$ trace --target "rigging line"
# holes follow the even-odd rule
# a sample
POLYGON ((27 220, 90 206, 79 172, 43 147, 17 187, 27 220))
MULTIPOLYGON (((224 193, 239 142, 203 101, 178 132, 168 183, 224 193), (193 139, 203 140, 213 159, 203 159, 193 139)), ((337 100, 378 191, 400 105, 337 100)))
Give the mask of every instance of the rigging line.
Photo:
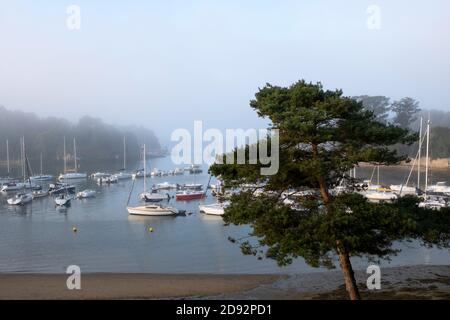
MULTIPOLYGON (((419 156, 421 151, 422 143, 424 142, 426 135, 425 133, 419 144, 419 148, 414 159, 413 163, 412 163, 410 171, 407 179, 405 185, 407 186, 411 177, 416 161, 417 160, 419 156)), ((400 193, 400 197, 401 196, 403 188, 403 184, 401 187, 400 193)), ((417 186, 417 188, 420 188, 420 186, 417 186)))

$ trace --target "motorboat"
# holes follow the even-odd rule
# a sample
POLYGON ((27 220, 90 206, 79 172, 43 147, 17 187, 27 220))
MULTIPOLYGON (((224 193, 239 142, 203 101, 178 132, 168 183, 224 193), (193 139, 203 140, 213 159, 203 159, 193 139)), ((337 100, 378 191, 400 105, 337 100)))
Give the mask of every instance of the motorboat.
POLYGON ((157 184, 157 189, 161 190, 176 189, 178 187, 177 184, 172 184, 168 182, 165 182, 157 184))
POLYGON ((449 204, 444 198, 436 197, 428 197, 418 204, 418 205, 420 208, 424 208, 436 210, 440 210, 441 209, 449 206, 449 204))
POLYGON ((186 201, 191 200, 202 199, 205 197, 205 193, 202 191, 196 191, 184 190, 186 191, 178 192, 177 192, 175 196, 177 201, 186 201))
POLYGON ((128 211, 130 215, 151 216, 171 216, 176 215, 179 213, 177 209, 173 207, 167 207, 159 205, 153 204, 151 205, 146 205, 134 207, 127 207, 127 211, 128 211))
POLYGON ((14 197, 7 199, 7 203, 11 205, 24 205, 31 202, 33 200, 33 196, 32 193, 28 193, 23 192, 16 194, 14 197))
POLYGON ((370 201, 376 202, 385 201, 392 201, 398 198, 397 194, 393 193, 394 192, 376 191, 365 191, 360 193, 370 201))
POLYGON ((161 171, 156 168, 155 168, 151 171, 150 175, 153 177, 158 176, 162 176, 162 171, 161 171))
POLYGON ((204 171, 199 167, 201 166, 197 165, 192 164, 189 170, 190 175, 191 174, 196 174, 201 173, 204 171))
POLYGON ((30 177, 30 180, 35 181, 49 181, 53 180, 53 176, 51 175, 38 175, 30 177))
POLYGON ((100 178, 97 179, 97 184, 101 185, 105 184, 109 184, 118 183, 119 179, 114 175, 113 176, 100 178))
POLYGON ((49 187, 49 194, 51 195, 55 195, 67 192, 72 194, 76 192, 75 191, 76 187, 73 185, 71 185, 63 183, 58 183, 54 184, 50 184, 49 187))
POLYGON ((78 199, 93 198, 96 196, 96 191, 94 190, 87 189, 77 193, 77 197, 78 199))
POLYGON ((432 193, 448 195, 450 196, 450 186, 448 186, 446 182, 438 182, 434 185, 429 185, 426 191, 428 192, 426 193, 432 193))
POLYGON ((68 193, 65 193, 61 194, 57 197, 54 200, 56 205, 59 206, 69 206, 71 202, 72 198, 68 193))
POLYGON ((174 169, 172 174, 175 175, 182 175, 184 174, 184 170, 179 168, 176 168, 174 169))
POLYGON ((17 191, 27 188, 27 186, 29 186, 30 185, 26 183, 14 182, 11 182, 4 184, 1 189, 2 192, 6 192, 17 191))
POLYGON ((389 189, 397 194, 406 195, 406 194, 411 195, 419 194, 418 193, 418 191, 416 187, 407 186, 403 185, 391 185, 390 184, 389 189))
POLYGON ((139 170, 135 172, 132 176, 133 179, 148 177, 150 176, 150 174, 145 172, 145 174, 143 169, 142 169, 143 170, 139 170))
POLYGON ((90 175, 91 178, 96 180, 100 178, 107 178, 111 177, 111 174, 102 172, 97 172, 90 175))
POLYGON ((123 180, 131 179, 133 178, 133 174, 126 172, 122 171, 118 173, 113 175, 112 177, 117 179, 118 181, 123 180))
POLYGON ((217 203, 206 205, 199 205, 199 211, 209 215, 218 215, 220 216, 224 214, 225 207, 226 208, 229 204, 229 202, 225 202, 221 203, 217 203))
POLYGON ((184 190, 202 190, 203 185, 201 184, 192 183, 190 184, 185 184, 181 186, 181 189, 184 190))
POLYGON ((59 181, 72 180, 76 180, 87 179, 87 175, 86 173, 70 172, 72 173, 68 173, 60 174, 58 178, 59 181))
POLYGON ((152 192, 144 192, 139 195, 139 197, 142 201, 149 202, 158 202, 166 200, 170 200, 170 195, 168 194, 164 194, 152 192))
POLYGON ((33 191, 33 194, 32 192, 33 199, 43 198, 48 196, 49 194, 49 192, 47 191, 40 190, 38 191, 33 191))

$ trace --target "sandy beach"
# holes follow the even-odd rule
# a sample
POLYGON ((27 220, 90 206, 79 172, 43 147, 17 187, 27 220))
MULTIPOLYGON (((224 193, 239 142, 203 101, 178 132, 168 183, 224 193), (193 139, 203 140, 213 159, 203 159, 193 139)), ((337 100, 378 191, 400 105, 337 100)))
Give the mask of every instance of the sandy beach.
MULTIPOLYGON (((81 290, 68 290, 66 286, 67 274, 0 274, 0 299, 137 299, 297 299, 346 299, 346 294, 342 282, 342 277, 340 271, 335 271, 290 275, 225 275, 203 274, 144 274, 98 273, 82 275, 81 290)), ((410 267, 384 268, 382 274, 382 289, 378 291, 368 291, 365 287, 366 275, 364 271, 357 271, 356 275, 363 298, 368 299, 450 299, 450 266, 414 266, 410 267)))

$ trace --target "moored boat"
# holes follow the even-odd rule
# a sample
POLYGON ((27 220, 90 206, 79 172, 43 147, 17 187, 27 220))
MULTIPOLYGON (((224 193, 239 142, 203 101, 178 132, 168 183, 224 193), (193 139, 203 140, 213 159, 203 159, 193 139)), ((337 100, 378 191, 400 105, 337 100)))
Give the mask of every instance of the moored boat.
POLYGON ((43 198, 48 196, 49 194, 49 192, 47 191, 40 190, 38 191, 33 191, 32 195, 33 199, 43 198))
POLYGON ((187 190, 180 192, 176 193, 175 198, 176 196, 176 200, 181 201, 186 201, 191 200, 202 199, 205 197, 205 193, 202 191, 192 191, 187 190))
POLYGON ((127 211, 128 211, 130 215, 151 216, 172 216, 178 214, 178 210, 176 208, 172 207, 166 207, 158 205, 146 205, 142 206, 132 207, 127 207, 127 211))
POLYGON ((68 193, 65 193, 61 194, 57 197, 54 200, 56 205, 59 206, 69 206, 71 202, 72 198, 68 193))
POLYGON ((205 205, 199 205, 199 211, 209 215, 218 215, 220 216, 224 214, 225 209, 229 204, 229 202, 225 202, 221 203, 217 203, 205 205))
POLYGON ((77 197, 78 199, 93 198, 96 196, 96 191, 94 190, 87 189, 82 191, 81 191, 77 193, 77 197))
POLYGON ((33 197, 31 193, 28 193, 23 192, 16 194, 14 197, 7 199, 7 203, 11 205, 24 205, 31 202, 33 199, 33 197))

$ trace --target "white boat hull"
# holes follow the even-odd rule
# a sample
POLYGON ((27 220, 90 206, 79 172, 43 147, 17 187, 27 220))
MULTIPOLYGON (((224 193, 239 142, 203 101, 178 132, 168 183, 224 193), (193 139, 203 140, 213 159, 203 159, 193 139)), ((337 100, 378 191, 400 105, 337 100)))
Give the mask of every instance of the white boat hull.
POLYGON ((62 180, 76 180, 87 179, 87 174, 85 173, 68 173, 66 174, 61 174, 58 179, 61 181, 62 180))
POLYGON ((228 205, 224 204, 219 204, 215 203, 217 204, 205 205, 199 205, 199 209, 200 211, 206 213, 204 214, 221 216, 224 214, 225 208, 228 205))
POLYGON ((33 198, 32 194, 21 194, 23 195, 18 195, 12 198, 8 199, 7 200, 8 204, 13 205, 23 205, 29 203, 33 200, 33 198))
POLYGON ((165 207, 155 206, 140 206, 136 207, 127 207, 127 211, 128 211, 130 215, 151 216, 170 216, 178 214, 178 210, 174 208, 170 207, 164 208, 165 207))

